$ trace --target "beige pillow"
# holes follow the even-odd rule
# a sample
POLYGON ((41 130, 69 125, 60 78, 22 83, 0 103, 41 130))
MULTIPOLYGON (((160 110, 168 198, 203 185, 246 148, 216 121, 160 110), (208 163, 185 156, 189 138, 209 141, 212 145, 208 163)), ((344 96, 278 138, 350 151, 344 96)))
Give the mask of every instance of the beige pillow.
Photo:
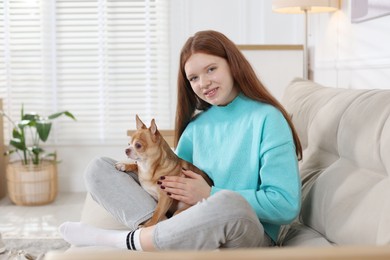
POLYGON ((126 230, 130 229, 123 224, 117 221, 114 217, 95 201, 89 193, 88 193, 86 197, 85 203, 81 215, 81 222, 97 227, 107 229, 122 230, 126 230))

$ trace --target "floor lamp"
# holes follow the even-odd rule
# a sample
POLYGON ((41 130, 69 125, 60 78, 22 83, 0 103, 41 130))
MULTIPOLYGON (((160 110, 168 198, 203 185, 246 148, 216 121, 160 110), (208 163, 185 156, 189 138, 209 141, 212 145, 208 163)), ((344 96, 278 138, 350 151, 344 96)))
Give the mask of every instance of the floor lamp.
POLYGON ((305 25, 304 32, 304 78, 308 80, 309 72, 309 61, 308 38, 308 13, 331 12, 335 11, 339 9, 339 0, 272 0, 272 9, 274 12, 294 14, 304 14, 304 27, 305 25))

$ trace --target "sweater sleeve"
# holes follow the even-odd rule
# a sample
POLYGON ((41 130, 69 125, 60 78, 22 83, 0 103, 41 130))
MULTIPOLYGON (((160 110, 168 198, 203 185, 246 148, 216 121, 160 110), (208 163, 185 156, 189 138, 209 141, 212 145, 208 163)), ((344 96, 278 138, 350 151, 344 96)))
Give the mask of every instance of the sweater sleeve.
MULTIPOLYGON (((235 190, 239 193, 249 202, 259 218, 263 222, 280 225, 289 223, 297 217, 300 207, 300 196, 301 186, 295 148, 290 129, 286 121, 280 118, 277 120, 266 120, 263 126, 259 156, 260 165, 259 174, 260 181, 257 189, 235 190)), ((212 194, 224 188, 212 187, 212 194)))
POLYGON ((187 161, 191 163, 193 163, 193 142, 191 136, 191 128, 192 127, 188 126, 187 127, 183 133, 182 134, 179 140, 178 145, 176 148, 175 153, 182 159, 187 161))
POLYGON ((277 224, 287 224, 294 220, 299 212, 300 206, 300 182, 296 157, 295 154, 295 146, 291 143, 286 143, 265 152, 261 159, 262 166, 260 170, 260 177, 262 181, 258 191, 242 191, 242 195, 249 198, 248 199, 253 206, 260 219, 265 222, 277 224))

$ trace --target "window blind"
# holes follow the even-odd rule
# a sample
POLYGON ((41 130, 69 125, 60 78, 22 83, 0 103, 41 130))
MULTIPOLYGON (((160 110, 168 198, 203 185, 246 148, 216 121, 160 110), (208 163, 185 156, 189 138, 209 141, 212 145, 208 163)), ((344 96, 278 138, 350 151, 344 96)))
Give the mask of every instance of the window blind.
MULTIPOLYGON (((4 110, 15 119, 19 118, 21 104, 24 104, 25 111, 34 111, 46 115, 59 111, 68 110, 76 116, 77 123, 65 117, 55 121, 49 142, 53 144, 121 144, 127 140, 126 130, 135 127, 135 114, 139 115, 148 126, 151 119, 155 118, 159 129, 172 129, 171 106, 172 98, 169 94, 169 7, 169 1, 149 0, 39 0, 32 1, 10 0, 0 0, 1 37, 0 54, 0 97, 4 99, 4 110)), ((11 130, 8 123, 8 137, 11 130)))

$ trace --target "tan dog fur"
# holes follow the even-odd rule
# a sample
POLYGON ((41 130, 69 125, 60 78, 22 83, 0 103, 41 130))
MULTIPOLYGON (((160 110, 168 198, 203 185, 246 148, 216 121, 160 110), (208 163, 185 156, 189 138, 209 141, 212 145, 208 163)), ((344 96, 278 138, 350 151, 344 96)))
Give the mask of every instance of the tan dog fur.
POLYGON ((126 163, 120 162, 115 165, 118 170, 126 172, 133 172, 138 174, 139 181, 142 187, 158 202, 154 213, 151 219, 144 224, 145 227, 153 225, 164 219, 167 212, 176 214, 190 207, 190 205, 178 201, 171 198, 161 189, 157 183, 162 176, 183 176, 182 169, 190 170, 201 175, 206 180, 209 185, 213 184, 212 180, 202 171, 192 164, 180 158, 175 154, 158 130, 153 118, 151 122, 151 126, 147 128, 137 115, 136 120, 137 131, 131 136, 131 140, 129 146, 126 150, 126 155, 130 158, 136 161, 136 163, 126 163))

